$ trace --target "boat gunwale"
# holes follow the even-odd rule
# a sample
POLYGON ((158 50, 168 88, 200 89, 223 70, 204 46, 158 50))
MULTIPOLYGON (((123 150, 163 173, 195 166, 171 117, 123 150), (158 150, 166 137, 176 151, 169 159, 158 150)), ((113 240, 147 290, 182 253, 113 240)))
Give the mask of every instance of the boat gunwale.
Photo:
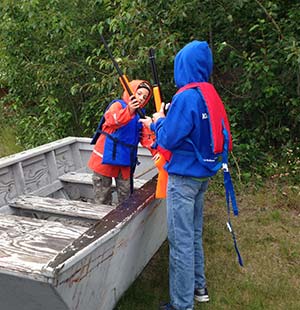
MULTIPOLYGON (((82 148, 85 144, 88 150, 92 150, 93 146, 90 143, 92 138, 82 137, 68 137, 45 144, 20 152, 6 156, 0 158, 0 169, 7 167, 39 155, 59 149, 65 146, 71 145, 77 143, 83 143, 82 148)), ((139 155, 143 155, 145 149, 139 143, 139 155)))
POLYGON ((28 159, 57 149, 58 148, 64 147, 64 146, 73 144, 77 142, 87 142, 91 139, 87 138, 68 137, 45 144, 44 144, 31 149, 30 149, 10 155, 0 158, 0 169, 3 168, 13 165, 17 163, 28 159))

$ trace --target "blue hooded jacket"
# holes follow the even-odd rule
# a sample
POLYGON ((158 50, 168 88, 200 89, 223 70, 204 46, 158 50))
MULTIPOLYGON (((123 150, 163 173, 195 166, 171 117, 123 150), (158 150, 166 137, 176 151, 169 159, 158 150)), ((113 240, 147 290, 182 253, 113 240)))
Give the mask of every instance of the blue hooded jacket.
MULTIPOLYGON (((199 178, 210 177, 217 172, 209 169, 198 160, 195 150, 196 148, 209 166, 213 167, 217 158, 212 150, 210 128, 207 108, 202 94, 198 88, 192 88, 174 95, 171 105, 166 118, 160 118, 152 128, 156 131, 157 144, 166 149, 172 152, 172 157, 165 167, 168 173, 199 178)), ((210 76, 212 71, 213 63, 212 53, 206 41, 192 41, 179 51, 175 57, 174 70, 174 77, 176 85, 179 88, 193 82, 208 82, 210 76)))

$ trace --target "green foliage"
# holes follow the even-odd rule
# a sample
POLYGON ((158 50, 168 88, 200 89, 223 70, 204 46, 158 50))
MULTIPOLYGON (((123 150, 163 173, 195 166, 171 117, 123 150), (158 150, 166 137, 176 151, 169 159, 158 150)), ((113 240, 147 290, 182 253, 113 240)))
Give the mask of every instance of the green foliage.
POLYGON ((79 134, 83 131, 80 119, 81 111, 89 98, 89 93, 72 94, 71 89, 77 82, 84 83, 93 79, 95 72, 91 67, 88 71, 85 61, 97 44, 97 37, 90 34, 90 29, 96 18, 100 18, 104 14, 96 2, 71 1, 41 0, 39 1, 22 1, 16 2, 4 1, 0 4, 1 28, 0 34, 1 44, 1 54, 5 56, 1 63, 1 71, 5 73, 2 81, 9 90, 9 96, 5 97, 6 102, 13 102, 11 108, 16 111, 16 119, 19 124, 19 139, 24 146, 29 147, 68 135, 79 134), (36 127, 31 126, 39 124, 39 133, 36 132, 36 127), (42 131, 41 125, 45 126, 42 131))
POLYGON ((12 127, 8 128, 9 127, 4 127, 0 125, 0 157, 8 156, 9 155, 22 151, 22 149, 17 143, 15 136, 15 132, 13 128, 12 127))
POLYGON ((72 117, 71 113, 62 111, 60 106, 58 104, 58 99, 50 96, 42 98, 38 108, 38 113, 33 112, 20 119, 19 128, 22 128, 22 136, 27 137, 23 142, 24 148, 29 148, 34 145, 35 145, 37 141, 45 143, 53 141, 57 139, 57 137, 63 137, 67 136, 67 129, 69 124, 72 117), (34 131, 32 130, 34 127, 34 131))
MULTIPOLYGON (((24 146, 29 147, 68 135, 83 135, 91 136, 107 104, 122 93, 115 70, 101 42, 99 34, 103 34, 120 66, 129 79, 143 79, 152 80, 148 56, 149 47, 155 48, 164 101, 169 102, 176 90, 173 79, 173 62, 176 52, 192 39, 207 40, 211 45, 214 55, 215 65, 212 80, 219 92, 228 110, 233 132, 235 161, 244 177, 273 175, 277 171, 271 169, 282 157, 282 149, 290 149, 297 159, 299 153, 300 111, 299 97, 300 93, 300 5, 298 1, 283 2, 278 0, 198 1, 167 0, 163 1, 95 0, 79 1, 56 0, 14 1, 3 0, 0 5, 0 83, 9 89, 5 106, 18 125, 18 139, 24 146)), ((155 111, 152 103, 148 108, 148 114, 155 111)), ((300 169, 297 160, 292 160, 295 164, 293 169, 300 169)))
POLYGON ((227 31, 222 33, 223 40, 218 40, 218 68, 221 72, 221 80, 217 82, 226 91, 224 95, 225 101, 229 103, 230 116, 233 125, 237 148, 236 149, 242 165, 261 166, 266 160, 265 153, 276 152, 284 145, 293 144, 296 148, 299 143, 298 134, 300 130, 299 114, 300 110, 299 99, 300 75, 299 38, 296 34, 299 29, 298 21, 300 5, 295 3, 284 4, 277 1, 242 1, 230 9, 230 21, 227 25, 227 31))

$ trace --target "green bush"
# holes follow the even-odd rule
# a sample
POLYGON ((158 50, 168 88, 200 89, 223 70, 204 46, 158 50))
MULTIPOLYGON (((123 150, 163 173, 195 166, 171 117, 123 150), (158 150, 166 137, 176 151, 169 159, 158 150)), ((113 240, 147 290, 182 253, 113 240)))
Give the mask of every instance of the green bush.
MULTIPOLYGON (((149 47, 155 48, 164 101, 169 102, 176 90, 173 79, 173 60, 176 52, 188 42, 194 39, 209 41, 213 51, 215 64, 212 80, 224 101, 229 114, 234 140, 234 156, 242 174, 249 175, 269 176, 277 172, 271 168, 287 161, 282 152, 288 148, 294 156, 291 171, 299 169, 298 155, 300 124, 300 107, 299 103, 300 87, 300 5, 297 0, 287 2, 258 0, 243 0, 235 1, 223 0, 216 2, 210 0, 198 1, 166 0, 162 2, 119 0, 115 1, 101 0, 74 1, 36 0, 18 2, 2 1, 0 5, 0 83, 9 89, 9 94, 5 99, 18 130, 18 141, 27 148, 68 135, 78 135, 91 136, 107 104, 122 93, 115 70, 101 42, 99 33, 103 33, 120 66, 130 79, 144 78, 152 81, 148 55, 149 47)), ((151 113, 155 110, 152 104, 147 113, 151 113)))

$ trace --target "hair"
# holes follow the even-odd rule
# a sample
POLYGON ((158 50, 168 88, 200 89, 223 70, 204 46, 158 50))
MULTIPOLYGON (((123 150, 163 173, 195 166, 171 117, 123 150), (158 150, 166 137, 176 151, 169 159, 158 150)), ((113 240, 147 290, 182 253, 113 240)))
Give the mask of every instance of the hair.
POLYGON ((150 94, 151 92, 151 88, 149 87, 151 87, 148 83, 144 82, 143 82, 141 83, 140 83, 138 87, 137 88, 137 89, 144 88, 148 90, 150 94))

